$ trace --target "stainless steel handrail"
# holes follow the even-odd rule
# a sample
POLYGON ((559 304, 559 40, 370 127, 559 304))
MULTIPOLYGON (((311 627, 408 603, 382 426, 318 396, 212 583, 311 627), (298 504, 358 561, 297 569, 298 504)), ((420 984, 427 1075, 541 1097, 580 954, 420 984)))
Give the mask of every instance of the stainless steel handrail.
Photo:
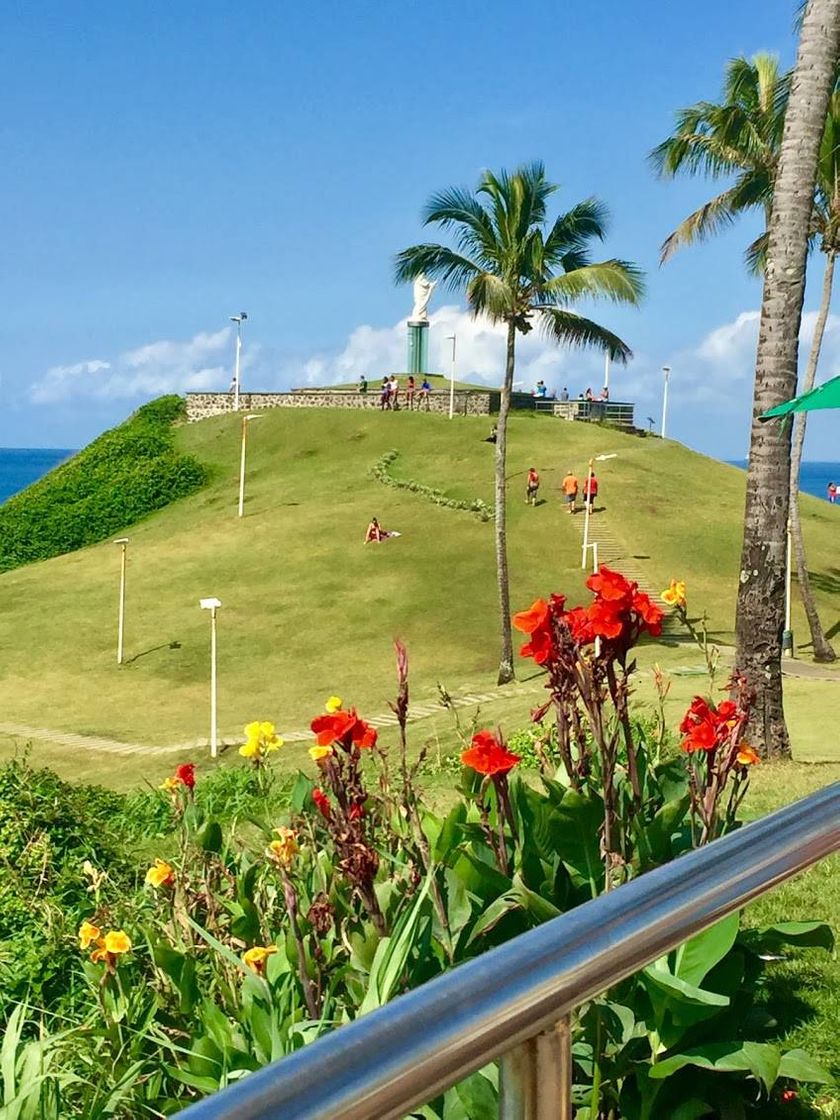
POLYGON ((396 999, 392 1003, 328 1035, 182 1112, 191 1120, 396 1120, 493 1060, 541 1034, 576 1008, 731 912, 840 847, 840 782, 542 925, 396 999))

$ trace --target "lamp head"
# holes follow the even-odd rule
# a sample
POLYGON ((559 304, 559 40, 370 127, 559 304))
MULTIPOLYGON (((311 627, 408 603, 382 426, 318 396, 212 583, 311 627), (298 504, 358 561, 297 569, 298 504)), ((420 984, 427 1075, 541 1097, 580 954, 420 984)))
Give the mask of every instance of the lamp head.
POLYGON ((248 414, 243 417, 243 421, 250 421, 258 419, 265 418, 260 414, 248 414))
POLYGON ((114 540, 113 543, 121 545, 127 544, 129 541, 129 537, 122 537, 114 540))
POLYGON ((662 369, 663 372, 666 376, 670 374, 671 370, 671 366, 663 366, 662 369))
POLYGON ((200 599, 200 607, 203 609, 214 610, 222 605, 220 599, 213 597, 200 599))
POLYGON ((594 457, 596 461, 603 461, 612 459, 617 457, 617 453, 611 453, 609 454, 604 454, 598 455, 594 457))

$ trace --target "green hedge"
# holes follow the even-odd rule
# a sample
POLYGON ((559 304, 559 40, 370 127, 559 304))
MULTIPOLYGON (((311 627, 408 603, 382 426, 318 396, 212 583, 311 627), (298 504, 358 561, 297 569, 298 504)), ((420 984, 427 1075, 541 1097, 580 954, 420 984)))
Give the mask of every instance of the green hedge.
POLYGON ((186 416, 183 398, 173 395, 159 398, 142 407, 121 425, 104 433, 71 459, 0 507, 0 572, 34 561, 46 559, 101 541, 178 498, 194 492, 207 482, 207 469, 195 459, 175 449, 173 424, 186 416))

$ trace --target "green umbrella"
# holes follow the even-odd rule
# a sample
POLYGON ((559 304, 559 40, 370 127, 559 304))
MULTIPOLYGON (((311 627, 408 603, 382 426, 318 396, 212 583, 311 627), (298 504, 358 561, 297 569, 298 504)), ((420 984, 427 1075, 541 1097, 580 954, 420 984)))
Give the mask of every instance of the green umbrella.
POLYGON ((835 376, 812 390, 779 405, 769 410, 760 417, 762 421, 796 412, 806 412, 816 410, 836 408, 840 409, 840 376, 835 376))

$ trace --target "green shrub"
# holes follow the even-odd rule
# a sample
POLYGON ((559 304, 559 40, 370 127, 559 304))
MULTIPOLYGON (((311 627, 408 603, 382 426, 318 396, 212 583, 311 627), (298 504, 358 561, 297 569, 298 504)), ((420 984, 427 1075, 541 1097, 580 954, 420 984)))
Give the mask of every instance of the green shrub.
POLYGON ((207 469, 195 459, 175 449, 173 425, 185 417, 184 399, 173 395, 159 398, 142 407, 120 426, 104 433, 71 459, 0 507, 0 572, 39 560, 47 559, 98 542, 173 501, 194 492, 207 481, 207 469))

